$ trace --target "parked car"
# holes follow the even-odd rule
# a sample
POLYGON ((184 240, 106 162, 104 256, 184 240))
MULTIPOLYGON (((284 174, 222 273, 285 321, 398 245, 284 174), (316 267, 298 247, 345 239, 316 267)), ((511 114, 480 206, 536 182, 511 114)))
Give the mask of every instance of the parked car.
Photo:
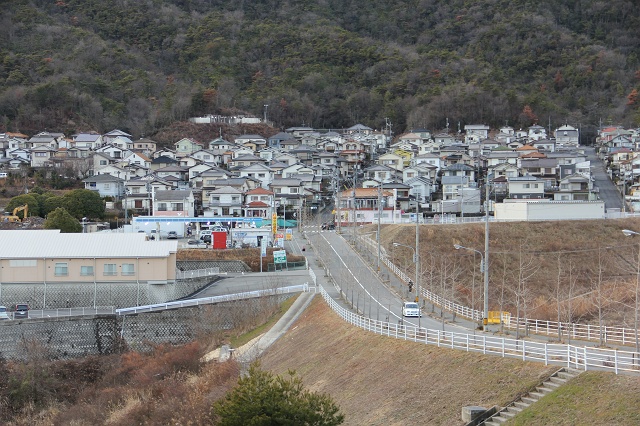
POLYGON ((8 315, 6 306, 0 306, 0 321, 3 320, 8 320, 12 319, 8 315))
POLYGON ((178 236, 176 231, 169 231, 167 237, 167 239, 178 239, 178 236))
POLYGON ((29 318, 29 305, 27 304, 16 304, 14 312, 14 319, 18 319, 29 318))
POLYGON ((405 317, 422 317, 422 314, 419 306, 418 303, 412 302, 404 302, 402 309, 402 315, 405 317))

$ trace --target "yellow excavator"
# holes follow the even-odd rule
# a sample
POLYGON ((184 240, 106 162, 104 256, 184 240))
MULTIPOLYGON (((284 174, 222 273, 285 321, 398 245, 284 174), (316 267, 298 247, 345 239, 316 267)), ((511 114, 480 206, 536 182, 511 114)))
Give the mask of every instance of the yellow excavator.
POLYGON ((0 218, 1 223, 2 222, 21 222, 27 219, 28 215, 28 204, 24 204, 26 205, 19 206, 13 209, 13 211, 11 215, 7 214, 3 214, 0 218), (17 214, 17 213, 21 211, 24 211, 22 220, 17 214))

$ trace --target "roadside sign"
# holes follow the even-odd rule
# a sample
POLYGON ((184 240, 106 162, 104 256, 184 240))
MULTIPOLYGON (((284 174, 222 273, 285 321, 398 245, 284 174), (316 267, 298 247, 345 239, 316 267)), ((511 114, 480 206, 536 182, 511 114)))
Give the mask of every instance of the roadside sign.
POLYGON ((273 253, 274 259, 274 263, 286 263, 286 251, 284 250, 280 250, 278 251, 274 251, 273 253))
POLYGON ((271 232, 272 234, 276 234, 277 230, 277 214, 273 213, 272 216, 271 232))
POLYGON ((286 241, 288 241, 292 240, 292 229, 286 229, 286 241))
POLYGON ((264 238, 260 241, 261 257, 266 257, 267 253, 267 246, 266 241, 264 238))

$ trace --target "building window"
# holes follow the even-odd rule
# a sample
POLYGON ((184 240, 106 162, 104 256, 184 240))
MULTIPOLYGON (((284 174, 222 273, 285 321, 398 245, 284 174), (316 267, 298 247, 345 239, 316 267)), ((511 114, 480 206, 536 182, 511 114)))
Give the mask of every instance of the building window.
POLYGON ((93 276, 94 274, 94 270, 93 266, 81 266, 80 275, 83 276, 93 276))
POLYGON ((523 184, 523 188, 528 189, 530 188, 530 184, 523 184))
POLYGON ((135 275, 135 269, 134 264, 122 264, 122 275, 124 276, 128 276, 135 275))
POLYGON ((157 210, 160 211, 167 211, 167 204, 165 203, 158 203, 158 206, 157 210))
POLYGON ((67 276, 68 274, 68 264, 66 263, 55 263, 55 276, 67 276))
POLYGON ((565 190, 568 189, 568 184, 564 183, 562 184, 561 185, 561 189, 565 190))
POLYGON ((298 188, 290 188, 290 193, 295 194, 299 193, 298 192, 298 188))
POLYGON ((130 189, 132 189, 132 194, 139 194, 140 192, 140 188, 138 187, 134 187, 130 189))
POLYGON ((106 276, 113 276, 117 275, 117 271, 116 264, 104 264, 104 270, 103 275, 106 276))

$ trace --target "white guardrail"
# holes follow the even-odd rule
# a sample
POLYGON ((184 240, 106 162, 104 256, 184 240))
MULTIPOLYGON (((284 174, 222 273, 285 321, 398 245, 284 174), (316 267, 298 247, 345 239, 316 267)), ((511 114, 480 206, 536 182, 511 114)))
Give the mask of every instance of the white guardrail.
POLYGON ((185 300, 133 307, 117 309, 114 311, 118 315, 129 315, 141 313, 151 312, 210 304, 216 303, 227 302, 273 295, 284 294, 309 291, 308 283, 304 283, 299 285, 252 291, 233 294, 185 300))
POLYGON ((559 344, 512 339, 482 334, 472 334, 458 333, 429 329, 408 325, 390 323, 365 317, 350 311, 342 307, 327 293, 323 287, 319 285, 320 293, 333 311, 350 324, 374 333, 391 337, 447 348, 520 359, 524 361, 533 361, 585 370, 599 370, 612 371, 617 374, 621 372, 640 372, 640 354, 634 352, 559 344))
MULTIPOLYGON (((113 314, 116 310, 114 306, 99 306, 95 307, 85 307, 63 308, 36 310, 28 310, 28 317, 32 319, 37 318, 51 318, 62 317, 81 316, 103 314, 113 314)), ((10 312, 9 314, 14 314, 14 312, 10 312)))
POLYGON ((176 274, 176 279, 185 279, 190 278, 205 277, 215 275, 220 275, 220 270, 218 266, 213 268, 199 269, 182 271, 178 270, 176 274))
MULTIPOLYGON (((636 330, 631 328, 562 322, 523 318, 516 318, 509 315, 505 315, 503 324, 505 328, 512 330, 519 328, 523 332, 553 336, 558 336, 558 328, 562 337, 566 338, 596 341, 601 340, 605 343, 632 345, 636 343, 636 330)), ((475 310, 448 300, 422 287, 422 296, 432 303, 460 316, 478 321, 482 320, 483 315, 481 311, 475 310)), ((411 278, 385 256, 381 256, 381 261, 395 274, 403 281, 408 282, 411 278)), ((373 251, 374 247, 366 242, 364 246, 373 251)), ((365 237, 360 239, 366 241, 365 237)))

